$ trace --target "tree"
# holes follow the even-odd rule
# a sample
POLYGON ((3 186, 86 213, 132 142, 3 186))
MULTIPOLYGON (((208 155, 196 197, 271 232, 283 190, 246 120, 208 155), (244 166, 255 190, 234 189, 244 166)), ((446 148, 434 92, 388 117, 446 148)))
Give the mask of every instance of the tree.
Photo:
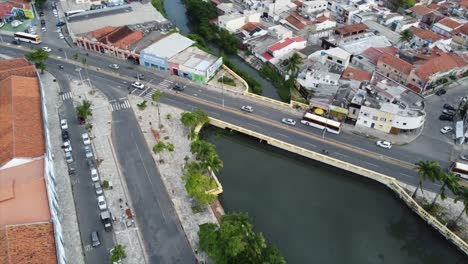
POLYGON ((35 64, 36 68, 40 69, 41 71, 42 74, 46 68, 46 65, 43 63, 48 59, 49 55, 46 51, 45 51, 41 49, 37 49, 32 52, 28 54, 25 56, 27 60, 35 64))
POLYGON ((83 66, 86 66, 87 64, 87 59, 85 58, 83 58, 82 61, 83 66))
POLYGON ((156 102, 158 113, 158 127, 161 128, 161 124, 160 107, 159 102, 161 98, 163 95, 162 91, 158 90, 157 90, 151 95, 152 100, 156 102))
POLYGON ((459 188, 459 184, 460 178, 455 174, 451 172, 447 174, 443 174, 441 170, 439 175, 438 175, 436 180, 441 181, 443 184, 440 189, 436 196, 434 198, 430 206, 431 210, 434 206, 439 196, 440 196, 443 201, 446 197, 445 192, 445 188, 448 187, 453 192, 459 188))
POLYGON ((291 74, 291 76, 295 76, 298 70, 299 70, 300 64, 301 66, 303 62, 303 58, 297 53, 294 53, 289 60, 289 62, 286 68, 287 72, 291 74))
POLYGON ((255 233, 248 217, 247 214, 226 214, 221 219, 220 226, 210 223, 201 225, 198 233, 200 240, 199 244, 201 249, 205 251, 217 264, 239 263, 248 264, 261 263, 282 264, 286 263, 278 250, 273 246, 267 246, 265 239, 261 233, 255 233))
POLYGON ((462 211, 461 211, 459 215, 454 222, 456 224, 461 218, 464 212, 465 213, 468 215, 467 205, 468 207, 468 188, 463 186, 464 187, 460 187, 455 193, 455 202, 461 201, 463 203, 464 207, 462 211))
POLYGON ((159 141, 158 143, 153 146, 153 152, 157 154, 162 152, 166 147, 165 143, 163 141, 159 141))
POLYGON ((197 124, 197 118, 193 113, 189 112, 183 112, 181 116, 181 120, 182 124, 189 128, 190 133, 191 135, 192 130, 197 124))
POLYGON ((399 41, 403 43, 409 43, 413 37, 413 32, 411 30, 407 29, 403 31, 400 34, 399 41))
POLYGON ((119 244, 114 247, 111 252, 112 252, 110 258, 111 263, 117 262, 122 259, 126 257, 125 249, 124 249, 123 245, 121 245, 119 244))
POLYGON ((422 192, 422 181, 427 180, 431 180, 429 181, 434 182, 437 178, 437 177, 441 170, 439 165, 437 162, 433 161, 419 161, 415 163, 416 167, 415 168, 418 172, 420 176, 420 179, 418 184, 417 187, 412 195, 413 199, 415 197, 417 192, 419 188, 420 188, 422 192))
POLYGON ((87 100, 83 100, 81 105, 77 107, 76 106, 77 115, 80 120, 82 120, 86 121, 86 118, 90 116, 92 116, 92 112, 91 107, 92 106, 91 102, 87 100))
POLYGON ((211 204, 211 203, 215 198, 216 196, 207 192, 212 189, 216 187, 213 183, 211 178, 202 174, 199 166, 192 164, 196 162, 192 162, 185 171, 185 174, 183 178, 185 181, 185 187, 189 196, 194 198, 197 202, 197 207, 200 207, 211 204))
POLYGON ((79 54, 80 53, 76 52, 73 57, 74 57, 75 60, 78 60, 79 56, 79 54))
POLYGON ((197 125, 202 125, 208 122, 209 122, 209 118, 206 112, 203 110, 199 108, 193 112, 197 120, 197 125))

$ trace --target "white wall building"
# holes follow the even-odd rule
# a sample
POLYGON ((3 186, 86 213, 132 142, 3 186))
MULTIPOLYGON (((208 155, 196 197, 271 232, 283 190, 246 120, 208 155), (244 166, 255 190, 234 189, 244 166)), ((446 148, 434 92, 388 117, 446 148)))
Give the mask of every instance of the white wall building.
POLYGON ((238 12, 230 14, 224 15, 218 17, 218 26, 227 30, 231 32, 235 32, 237 31, 241 28, 247 23, 252 22, 260 22, 261 13, 260 12, 252 11, 245 11, 242 13, 238 12))
POLYGON ((333 48, 326 50, 317 51, 310 55, 308 59, 314 61, 319 61, 324 64, 325 62, 336 64, 340 66, 345 68, 349 65, 351 57, 350 53, 342 49, 337 47, 338 48, 333 48))
POLYGON ((268 28, 268 33, 272 36, 278 39, 282 40, 287 38, 291 38, 293 34, 292 35, 292 31, 282 25, 277 25, 268 28))
POLYGON ((302 3, 302 7, 301 11, 303 15, 311 15, 311 14, 323 11, 327 9, 327 1, 321 0, 315 0, 311 1, 303 1, 302 3))
POLYGON ((296 50, 300 50, 306 47, 307 42, 304 38, 300 37, 294 37, 292 38, 287 38, 276 43, 270 46, 265 53, 262 54, 260 59, 265 62, 267 61, 275 65, 281 58, 290 53, 296 50))

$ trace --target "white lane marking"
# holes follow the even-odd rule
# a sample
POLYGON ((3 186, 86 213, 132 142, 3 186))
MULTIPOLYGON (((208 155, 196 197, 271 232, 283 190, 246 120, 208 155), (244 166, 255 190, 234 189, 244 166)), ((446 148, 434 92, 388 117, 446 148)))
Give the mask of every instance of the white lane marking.
POLYGON ((281 133, 276 133, 279 135, 284 137, 288 138, 290 137, 281 133))
POLYGON ((402 173, 398 173, 401 175, 409 178, 414 178, 414 177, 407 174, 402 173))
POLYGON ((348 157, 350 156, 337 152, 336 151, 335 155, 339 155, 344 157, 348 157))
POLYGON ((372 166, 378 167, 378 166, 372 163, 364 161, 364 163, 365 163, 372 166))
POLYGON ((136 88, 134 89, 129 93, 132 94, 138 89, 136 88))
POLYGON ((311 143, 306 142, 305 144, 309 145, 313 147, 317 147, 317 146, 311 143))
POLYGON ((259 126, 258 125, 247 122, 245 123, 247 124, 254 127, 259 128, 261 127, 259 126))

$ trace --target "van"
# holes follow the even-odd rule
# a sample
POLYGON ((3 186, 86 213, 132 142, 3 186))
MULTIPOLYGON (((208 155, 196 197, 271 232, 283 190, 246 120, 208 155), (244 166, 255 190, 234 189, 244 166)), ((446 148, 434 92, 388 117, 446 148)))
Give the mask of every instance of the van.
POLYGON ((92 247, 96 247, 100 246, 101 242, 100 244, 99 234, 98 231, 93 231, 91 234, 91 241, 92 247))

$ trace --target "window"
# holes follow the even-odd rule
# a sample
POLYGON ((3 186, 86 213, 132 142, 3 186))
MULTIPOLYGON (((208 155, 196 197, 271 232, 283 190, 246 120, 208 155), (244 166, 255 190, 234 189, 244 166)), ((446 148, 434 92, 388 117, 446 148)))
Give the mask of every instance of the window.
POLYGON ((380 121, 384 121, 385 123, 386 119, 387 118, 380 118, 380 121))
POLYGON ((378 117, 377 116, 374 116, 373 115, 372 120, 377 121, 378 119, 378 117))
POLYGON ((397 73, 397 70, 394 70, 395 73, 397 73))
POLYGON ((341 60, 337 60, 337 63, 342 64, 343 62, 341 60))
POLYGON ((353 109, 353 110, 352 114, 356 114, 356 109, 353 109))
POLYGON ((364 124, 367 124, 367 122, 368 121, 364 120, 364 124))
POLYGON ((327 56, 327 59, 333 61, 333 58, 331 56, 327 56))
POLYGON ((405 126, 408 124, 405 122, 402 124, 405 126))

